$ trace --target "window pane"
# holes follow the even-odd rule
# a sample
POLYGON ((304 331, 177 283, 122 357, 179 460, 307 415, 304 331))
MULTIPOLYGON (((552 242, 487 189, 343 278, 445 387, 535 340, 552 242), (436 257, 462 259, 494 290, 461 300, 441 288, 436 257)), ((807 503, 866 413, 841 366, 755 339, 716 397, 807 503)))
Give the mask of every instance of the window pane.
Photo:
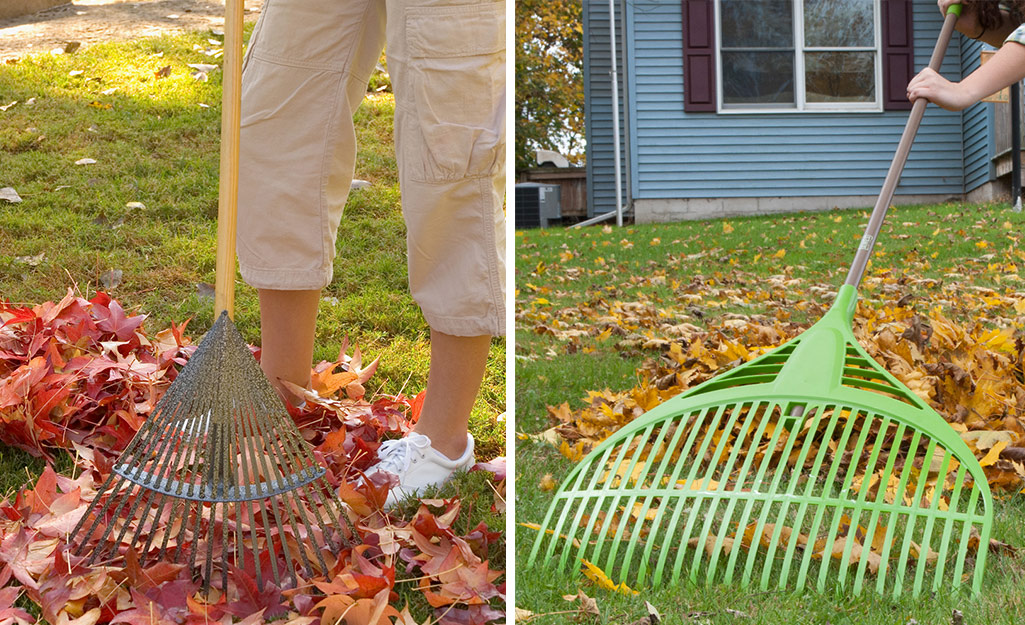
POLYGON ((804 8, 805 32, 805 46, 810 47, 833 47, 874 46, 875 39, 874 34, 873 0, 805 0, 804 8))
POLYGON ((756 52, 752 51, 738 52, 722 51, 723 104, 794 104, 794 55, 790 52, 756 52))
POLYGON ((736 47, 793 47, 792 0, 721 0, 721 11, 722 48, 736 47))
POLYGON ((832 103, 841 102, 875 102, 874 52, 807 52, 805 56, 806 82, 806 102, 832 103))

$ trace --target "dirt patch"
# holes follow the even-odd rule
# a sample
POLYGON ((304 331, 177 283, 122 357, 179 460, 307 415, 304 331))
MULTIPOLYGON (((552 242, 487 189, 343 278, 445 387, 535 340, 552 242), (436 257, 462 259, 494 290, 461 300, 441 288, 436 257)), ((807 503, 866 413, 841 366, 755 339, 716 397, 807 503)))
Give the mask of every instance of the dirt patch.
MULTIPOLYGON (((83 47, 102 41, 131 39, 190 30, 213 28, 222 29, 224 24, 224 0, 75 0, 65 5, 31 15, 0 21, 0 61, 32 54, 47 53, 70 42, 80 42, 83 47)), ((245 0, 246 21, 255 20, 265 0, 245 0)))

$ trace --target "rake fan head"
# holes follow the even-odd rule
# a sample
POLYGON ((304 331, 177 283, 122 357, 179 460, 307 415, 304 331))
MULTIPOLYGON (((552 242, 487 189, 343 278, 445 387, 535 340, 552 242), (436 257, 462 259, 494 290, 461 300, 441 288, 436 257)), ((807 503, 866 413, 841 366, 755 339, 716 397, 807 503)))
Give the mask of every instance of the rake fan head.
POLYGON ((598 445, 562 482, 531 551, 528 564, 541 559, 562 569, 588 561, 627 585, 690 582, 756 584, 761 588, 851 586, 856 594, 867 584, 898 597, 909 585, 916 596, 927 583, 934 592, 944 584, 959 587, 967 568, 971 569, 973 591, 980 591, 992 522, 992 498, 982 467, 958 435, 934 410, 876 363, 857 343, 850 328, 855 296, 854 287, 844 286, 830 312, 810 329, 781 347, 658 406, 598 445))
POLYGON ((77 556, 92 548, 89 565, 133 550, 141 565, 167 557, 188 564, 202 579, 204 593, 209 589, 215 564, 220 568, 222 589, 227 587, 228 567, 254 568, 258 588, 264 588, 264 566, 269 564, 271 581, 280 586, 286 575, 295 585, 297 567, 311 575, 327 569, 322 550, 338 551, 352 531, 333 488, 323 478, 325 471, 312 456, 305 441, 227 314, 223 312, 139 431, 115 463, 110 474, 71 535, 77 556))

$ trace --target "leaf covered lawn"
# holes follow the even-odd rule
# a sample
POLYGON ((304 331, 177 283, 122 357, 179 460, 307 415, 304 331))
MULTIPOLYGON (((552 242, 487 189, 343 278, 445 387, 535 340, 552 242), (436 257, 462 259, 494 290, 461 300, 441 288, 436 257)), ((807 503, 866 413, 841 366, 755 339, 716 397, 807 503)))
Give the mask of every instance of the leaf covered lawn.
MULTIPOLYGON (((0 503, 0 612, 19 624, 35 622, 37 617, 15 605, 20 594, 39 607, 37 612, 47 623, 231 623, 235 617, 250 625, 278 619, 297 625, 336 623, 345 613, 352 623, 380 624, 437 622, 486 623, 505 617, 501 564, 504 560, 504 460, 478 464, 460 486, 484 479, 467 490, 447 487, 434 497, 386 513, 381 509, 388 489, 354 481, 375 462, 377 446, 386 438, 404 435, 415 421, 422 396, 367 396, 364 387, 377 363, 363 368, 360 349, 316 366, 306 408, 291 414, 343 502, 354 531, 347 536, 351 545, 338 554, 324 553, 329 569, 318 577, 290 583, 257 591, 254 562, 229 572, 227 589, 217 584, 204 596, 191 566, 173 562, 170 549, 163 559, 141 566, 145 553, 135 553, 126 540, 115 556, 94 566, 72 553, 69 536, 116 460, 196 347, 178 325, 148 336, 141 315, 129 315, 103 292, 88 301, 69 292, 63 300, 30 307, 0 304, 0 441, 50 459, 67 453, 75 456, 72 476, 59 475, 48 464, 39 479, 0 503)), ((204 545, 214 530, 198 526, 174 538, 187 550, 195 542, 204 545)), ((259 532, 248 540, 282 540, 298 549, 303 539, 286 526, 277 536, 259 532)), ((262 558, 259 565, 267 580, 271 563, 262 558)), ((171 532, 157 525, 152 532, 171 532)))
MULTIPOLYGON (((608 436, 664 401, 779 346, 804 331, 827 310, 842 283, 867 216, 862 210, 616 228, 604 227, 561 232, 536 230, 517 233, 517 326, 518 522, 527 524, 517 534, 518 586, 537 598, 547 594, 551 585, 534 582, 525 563, 550 496, 570 466, 608 436)), ((979 460, 1000 503, 989 568, 1021 577, 1016 551, 1022 546, 1021 531, 1005 531, 1018 517, 1001 518, 999 509, 1016 510, 1025 484, 1025 258, 1022 217, 1000 206, 945 205, 893 208, 860 289, 854 328, 859 343, 885 368, 941 414, 979 460)), ((875 569, 884 544, 859 524, 844 534, 842 521, 837 541, 857 541, 847 566, 875 569)), ((603 578, 585 561, 577 568, 612 595, 598 598, 619 608, 662 593, 648 588, 625 589, 635 599, 610 599, 624 592, 623 580, 603 578)), ((901 496, 893 483, 881 484, 883 459, 871 473, 852 475, 852 487, 873 493, 884 487, 890 500, 901 496)), ((724 539, 724 557, 734 544, 746 550, 767 544, 751 527, 739 527, 724 539)), ((729 606, 763 618, 781 608, 771 594, 768 598, 739 600, 729 606)), ((569 606, 527 598, 516 606, 533 612, 538 621, 569 606)), ((644 519, 629 516, 637 511, 623 510, 594 523, 644 529, 644 519)), ((721 606, 687 610, 660 605, 664 613, 732 619, 721 606)), ((937 503, 942 509, 950 484, 931 473, 925 493, 941 492, 937 503)), ((804 536, 806 547, 842 559, 821 537, 804 536)), ((740 449, 741 457, 779 453, 763 445, 740 449)), ((698 604, 724 590, 687 591, 698 604)), ((724 453, 750 442, 724 438, 724 453)), ((1021 602, 1021 596, 996 595, 991 603, 1021 602)), ((828 612, 787 616, 792 619, 827 618, 828 612)), ((865 460, 843 459, 843 466, 865 467, 865 460)), ((554 583, 572 592, 573 581, 554 583)))

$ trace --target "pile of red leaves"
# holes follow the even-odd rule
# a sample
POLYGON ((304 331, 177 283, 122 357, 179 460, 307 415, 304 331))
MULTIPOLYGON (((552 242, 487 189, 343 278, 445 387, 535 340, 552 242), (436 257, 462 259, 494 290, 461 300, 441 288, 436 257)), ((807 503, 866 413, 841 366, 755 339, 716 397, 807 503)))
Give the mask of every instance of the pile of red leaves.
MULTIPOLYGON (((104 293, 88 300, 70 294, 61 301, 28 308, 0 304, 0 440, 51 460, 67 450, 76 454, 76 477, 59 476, 48 466, 37 482, 0 504, 0 625, 34 622, 36 618, 14 604, 22 594, 40 607, 41 617, 51 624, 94 625, 98 623, 169 624, 230 623, 236 618, 249 625, 275 620, 287 625, 332 624, 418 624, 401 598, 420 594, 433 611, 427 622, 484 624, 504 619, 504 583, 488 563, 504 554, 504 535, 482 522, 468 531, 457 532, 458 520, 466 505, 482 505, 473 499, 425 500, 409 521, 381 511, 387 489, 369 483, 352 486, 353 477, 373 463, 381 440, 406 433, 418 414, 423 397, 381 396, 367 400, 362 386, 376 369, 376 362, 363 369, 358 347, 350 357, 345 343, 336 362, 319 364, 313 371, 314 391, 304 408, 291 414, 335 485, 358 535, 352 547, 328 556, 328 573, 279 588, 269 584, 260 592, 252 570, 231 569, 227 588, 215 588, 204 596, 189 567, 164 560, 142 568, 135 553, 123 548, 115 559, 90 568, 69 550, 68 535, 85 512, 118 452, 128 443, 194 349, 182 324, 148 337, 142 326, 144 317, 129 315, 104 293)), ((492 473, 494 495, 487 493, 484 502, 496 512, 504 512, 504 459, 474 467, 492 473)))

